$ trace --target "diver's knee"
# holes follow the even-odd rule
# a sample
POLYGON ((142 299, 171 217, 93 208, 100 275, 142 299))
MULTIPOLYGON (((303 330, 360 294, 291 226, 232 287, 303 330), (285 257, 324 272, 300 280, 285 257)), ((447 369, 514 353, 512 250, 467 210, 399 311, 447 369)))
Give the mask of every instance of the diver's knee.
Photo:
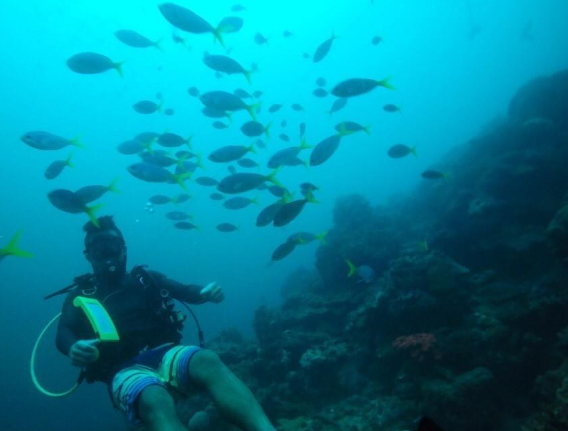
POLYGON ((225 366, 217 354, 211 350, 206 349, 202 349, 196 352, 189 363, 189 373, 191 378, 196 381, 202 383, 211 375, 218 371, 225 366))
POLYGON ((138 400, 138 413, 143 422, 150 423, 163 419, 168 418, 173 414, 175 414, 175 405, 171 396, 164 387, 156 385, 152 385, 143 390, 138 400))

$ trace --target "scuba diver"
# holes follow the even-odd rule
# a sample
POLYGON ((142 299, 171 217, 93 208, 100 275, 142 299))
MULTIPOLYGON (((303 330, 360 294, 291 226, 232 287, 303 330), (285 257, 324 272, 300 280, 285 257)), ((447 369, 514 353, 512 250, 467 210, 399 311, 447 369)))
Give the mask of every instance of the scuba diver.
MULTIPOLYGON (((220 286, 214 282, 204 287, 170 280, 163 274, 138 266, 127 272, 127 247, 121 232, 114 223, 112 215, 98 218, 99 228, 89 221, 83 228, 86 233, 84 253, 94 272, 76 279, 76 285, 66 298, 58 326, 56 341, 57 348, 71 359, 72 364, 82 368, 82 377, 90 383, 97 381, 106 383, 114 406, 123 413, 131 426, 144 425, 151 431, 180 431, 189 429, 180 421, 175 408, 175 400, 188 395, 200 387, 208 392, 224 419, 246 431, 274 431, 275 429, 252 393, 222 362, 216 353, 201 346, 186 346, 181 344, 184 315, 174 310, 173 299, 193 304, 216 303, 223 301, 224 294, 220 286), (95 339, 95 334, 84 313, 72 303, 78 295, 95 299, 103 305, 120 335, 120 341, 105 342, 95 339)), ((202 334, 200 330, 200 344, 202 345, 202 334)))

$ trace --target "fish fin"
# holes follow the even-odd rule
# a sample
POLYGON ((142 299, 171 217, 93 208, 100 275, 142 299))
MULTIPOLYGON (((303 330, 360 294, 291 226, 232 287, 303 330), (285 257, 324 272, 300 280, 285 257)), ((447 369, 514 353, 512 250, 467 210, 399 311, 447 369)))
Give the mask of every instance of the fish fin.
POLYGON ((276 177, 281 168, 281 166, 279 166, 266 177, 266 181, 267 181, 271 182, 277 186, 284 188, 285 188, 276 177))
POLYGON ((95 217, 95 212, 104 207, 104 204, 100 203, 102 204, 98 204, 88 207, 90 206, 85 206, 84 212, 86 213, 95 227, 100 228, 100 226, 96 216, 95 217))
POLYGON ((370 128, 373 126, 366 126, 368 127, 363 127, 364 132, 368 135, 371 135, 370 128))
POLYGON ((343 136, 347 136, 354 133, 353 131, 350 131, 345 128, 345 122, 341 122, 343 123, 340 123, 340 129, 338 133, 339 135, 343 137, 343 136))
POLYGON ((196 155, 197 161, 197 166, 202 169, 205 169, 205 166, 203 164, 203 155, 201 152, 196 155))
POLYGON ((318 235, 316 235, 316 237, 320 242, 321 244, 326 245, 327 245, 326 237, 328 233, 328 231, 324 231, 318 235))
POLYGON ((414 146, 410 148, 410 152, 416 157, 418 157, 417 154, 416 150, 416 146, 414 146))
POLYGON ((73 152, 71 152, 67 158, 65 162, 68 167, 73 168, 74 166, 74 165, 71 161, 73 156, 73 152))
POLYGON ((251 70, 245 70, 243 73, 248 83, 252 85, 252 73, 255 71, 251 70))
POLYGON ((186 146, 190 149, 192 148, 192 140, 194 136, 193 134, 190 134, 186 140, 185 141, 186 146))
POLYGON ((80 136, 76 136, 70 140, 71 145, 81 148, 85 149, 86 147, 82 144, 80 140, 80 136))
POLYGON ((163 37, 161 37, 153 43, 153 46, 161 52, 165 52, 164 51, 162 47, 161 44, 163 40, 163 37))
POLYGON ((0 249, 0 256, 16 256, 20 257, 29 258, 33 257, 33 254, 23 250, 18 247, 18 243, 20 238, 23 231, 19 229, 16 233, 5 247, 0 249))
POLYGON ((124 61, 120 61, 122 62, 117 62, 113 63, 113 67, 118 73, 121 78, 125 78, 124 77, 122 66, 124 63, 124 61))
POLYGON ((254 143, 253 143, 248 147, 247 148, 247 152, 251 152, 252 153, 257 154, 257 153, 254 147, 254 143))
POLYGON ((305 198, 308 203, 319 204, 320 202, 316 200, 314 196, 310 191, 306 193, 305 198))
POLYGON ((257 121, 256 114, 255 110, 261 106, 261 102, 250 105, 247 105, 246 108, 247 111, 254 121, 257 121))
POLYGON ((226 48, 223 38, 222 33, 222 28, 218 27, 216 28, 214 28, 212 32, 214 36, 215 41, 219 41, 220 45, 224 48, 226 48))
POLYGON ((351 277, 356 274, 357 270, 357 268, 350 260, 346 259, 346 262, 349 268, 349 271, 347 277, 351 277))
POLYGON ((186 191, 188 190, 186 185, 185 185, 184 181, 188 179, 191 179, 192 175, 192 173, 190 172, 186 172, 182 174, 172 174, 173 177, 180 186, 186 191))
POLYGON ((427 239, 424 239, 424 241, 419 241, 418 243, 420 247, 421 248, 425 251, 428 252, 429 250, 428 242, 427 239))
POLYGON ((281 202, 286 203, 290 203, 293 199, 293 194, 291 193, 287 190, 285 190, 281 199, 281 202))
POLYGON ((116 185, 117 185, 119 178, 120 177, 116 177, 107 187, 107 190, 118 194, 122 194, 122 192, 118 189, 116 185))
POLYGON ((395 87, 391 85, 390 81, 391 77, 384 78, 386 79, 376 81, 378 86, 382 86, 383 87, 391 90, 395 90, 395 87))
POLYGON ((306 137, 302 138, 300 145, 300 149, 302 150, 306 149, 310 149, 314 147, 308 144, 307 143, 305 138, 306 137))
POLYGON ((270 133, 270 129, 272 125, 272 123, 268 123, 264 130, 264 132, 267 138, 267 140, 269 140, 271 136, 270 133))

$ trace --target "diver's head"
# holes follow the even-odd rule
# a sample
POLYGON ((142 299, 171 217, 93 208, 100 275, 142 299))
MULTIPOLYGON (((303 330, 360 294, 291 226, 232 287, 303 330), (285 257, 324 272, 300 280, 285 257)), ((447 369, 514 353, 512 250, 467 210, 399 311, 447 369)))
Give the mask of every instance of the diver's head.
POLYGON ((98 219, 99 228, 91 222, 86 223, 83 228, 86 233, 85 240, 85 248, 84 253, 87 259, 92 265, 95 276, 106 281, 119 281, 124 275, 126 271, 127 249, 122 233, 117 227, 114 222, 112 216, 103 216, 98 219))

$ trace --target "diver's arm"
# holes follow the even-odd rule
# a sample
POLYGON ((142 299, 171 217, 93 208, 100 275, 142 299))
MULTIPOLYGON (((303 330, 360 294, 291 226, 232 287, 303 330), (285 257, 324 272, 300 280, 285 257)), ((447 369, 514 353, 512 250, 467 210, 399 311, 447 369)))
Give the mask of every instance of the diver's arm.
POLYGON ((164 288, 168 290, 174 299, 180 300, 192 304, 201 304, 207 302, 206 298, 202 297, 201 292, 203 290, 203 286, 192 284, 184 284, 174 280, 170 279, 160 272, 154 271, 148 271, 156 281, 159 288, 164 288))
POLYGON ((71 346, 80 340, 75 331, 75 330, 80 324, 80 311, 78 308, 74 307, 72 303, 73 299, 72 295, 68 295, 64 303, 61 316, 58 325, 56 339, 56 346, 61 353, 68 356, 71 346))

